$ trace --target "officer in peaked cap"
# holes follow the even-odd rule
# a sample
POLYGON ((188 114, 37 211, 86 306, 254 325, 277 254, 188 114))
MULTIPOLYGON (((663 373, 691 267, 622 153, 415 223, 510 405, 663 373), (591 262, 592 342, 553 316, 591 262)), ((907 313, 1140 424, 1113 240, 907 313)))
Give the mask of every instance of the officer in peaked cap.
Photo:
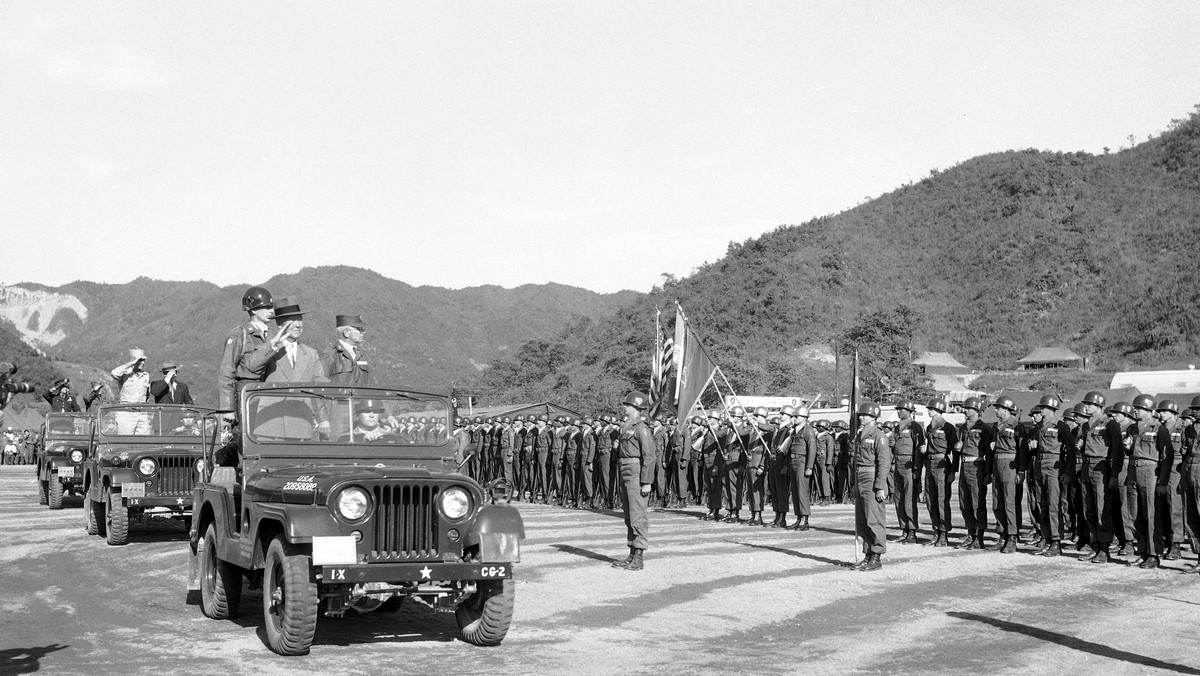
POLYGON ((626 560, 614 563, 614 567, 635 571, 643 568, 644 552, 648 546, 648 534, 649 526, 647 501, 652 485, 657 457, 655 443, 652 433, 644 418, 649 401, 645 394, 636 391, 628 394, 622 401, 626 419, 620 430, 618 450, 620 479, 624 501, 623 509, 630 552, 626 560))

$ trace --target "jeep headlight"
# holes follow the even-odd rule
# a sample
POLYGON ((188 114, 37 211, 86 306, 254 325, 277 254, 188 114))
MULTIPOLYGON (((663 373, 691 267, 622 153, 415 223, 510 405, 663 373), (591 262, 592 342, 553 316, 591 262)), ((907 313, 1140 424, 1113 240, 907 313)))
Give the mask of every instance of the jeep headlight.
POLYGON ((458 487, 451 487, 444 491, 440 497, 442 513, 450 520, 460 520, 471 512, 471 496, 464 490, 458 487))
POLYGON ((357 521, 363 519, 367 514, 370 503, 369 497, 365 490, 359 487, 354 486, 345 489, 339 494, 336 503, 339 514, 347 521, 357 521))
POLYGON ((205 464, 204 460, 201 458, 196 461, 195 468, 198 473, 204 473, 205 464))
POLYGON ((76 449, 71 452, 70 457, 71 462, 75 464, 79 464, 83 461, 84 455, 82 451, 78 449, 76 449))
POLYGON ((149 477, 155 473, 157 469, 157 464, 153 458, 144 458, 137 462, 137 471, 144 476, 149 477))

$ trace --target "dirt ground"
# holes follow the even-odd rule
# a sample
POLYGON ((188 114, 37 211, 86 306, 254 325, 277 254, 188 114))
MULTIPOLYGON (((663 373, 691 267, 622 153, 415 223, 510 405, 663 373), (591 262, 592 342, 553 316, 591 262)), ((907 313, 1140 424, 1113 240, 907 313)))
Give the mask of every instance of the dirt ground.
POLYGON ((699 521, 700 507, 653 512, 646 571, 634 573, 612 569, 608 563, 625 552, 621 514, 521 504, 527 534, 518 571, 517 602, 513 627, 501 647, 477 648, 457 640, 453 615, 410 604, 395 615, 376 614, 321 620, 310 656, 281 659, 265 648, 261 627, 261 594, 247 592, 237 621, 211 621, 185 599, 186 536, 180 523, 153 523, 136 531, 129 546, 111 547, 84 532, 80 498, 70 499, 62 512, 39 506, 32 469, 4 466, 0 476, 0 673, 295 673, 798 673, 1174 673, 1200 674, 1200 577, 1179 572, 1195 556, 1147 572, 1122 563, 1090 566, 1073 554, 1054 559, 984 552, 891 544, 882 571, 860 574, 847 569, 854 559, 851 506, 815 507, 809 533, 699 521))

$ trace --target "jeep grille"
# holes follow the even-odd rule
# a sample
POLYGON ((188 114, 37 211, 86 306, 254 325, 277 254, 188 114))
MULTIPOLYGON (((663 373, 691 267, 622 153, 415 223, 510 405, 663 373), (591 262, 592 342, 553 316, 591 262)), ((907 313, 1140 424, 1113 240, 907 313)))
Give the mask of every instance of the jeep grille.
POLYGON ((374 497, 377 508, 374 523, 374 542, 369 559, 380 561, 434 558, 438 557, 438 519, 435 505, 439 487, 430 485, 386 485, 374 487, 374 497))
POLYGON ((157 493, 161 495, 191 495, 195 480, 195 459, 184 456, 160 456, 155 459, 160 467, 156 477, 157 493))

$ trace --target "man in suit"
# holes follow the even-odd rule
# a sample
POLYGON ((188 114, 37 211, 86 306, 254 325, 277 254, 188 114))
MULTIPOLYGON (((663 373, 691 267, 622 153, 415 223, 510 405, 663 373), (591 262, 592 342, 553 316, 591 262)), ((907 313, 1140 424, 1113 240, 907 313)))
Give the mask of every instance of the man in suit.
POLYGON ((365 323, 360 315, 337 315, 335 319, 337 332, 339 337, 322 356, 322 364, 325 374, 335 383, 341 385, 372 385, 374 381, 368 369, 368 362, 362 354, 362 345, 365 333, 365 323))
POLYGON ((316 349, 298 342, 303 333, 303 314, 297 300, 282 298, 275 303, 275 323, 282 328, 290 322, 290 327, 283 337, 281 344, 283 349, 278 351, 267 360, 265 371, 265 382, 330 382, 316 349))
POLYGON ((194 405, 188 386, 177 378, 178 365, 174 362, 169 361, 162 363, 161 372, 164 378, 150 382, 150 393, 156 403, 165 403, 194 405))

